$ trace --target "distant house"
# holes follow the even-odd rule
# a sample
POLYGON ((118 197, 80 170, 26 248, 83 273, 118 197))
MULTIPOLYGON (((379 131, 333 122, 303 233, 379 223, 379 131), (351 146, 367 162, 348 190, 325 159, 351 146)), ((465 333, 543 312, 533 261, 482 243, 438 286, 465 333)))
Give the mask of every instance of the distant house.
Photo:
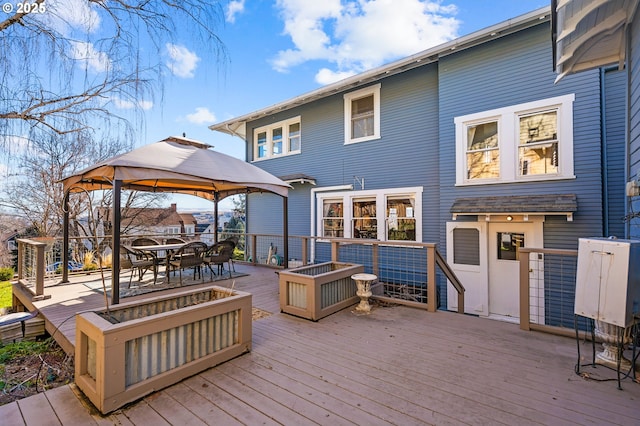
MULTIPOLYGON (((626 70, 607 66, 566 76, 556 84, 551 37, 551 10, 545 7, 255 112, 212 125, 210 129, 243 137, 248 161, 277 176, 306 176, 292 181, 288 201, 289 235, 310 235, 321 237, 372 238, 382 241, 435 242, 465 286, 465 307, 469 313, 500 319, 518 319, 518 247, 577 249, 579 237, 606 236, 625 237, 625 100, 626 70)), ((278 233, 281 229, 278 198, 263 194, 247 195, 247 233, 278 233)), ((454 310, 457 300, 447 293, 446 279, 438 282, 443 305, 454 310)), ((325 260, 326 250, 317 249, 313 261, 325 260)))
MULTIPOLYGON (((193 236, 196 234, 196 227, 197 223, 192 213, 178 213, 177 206, 174 202, 169 208, 129 208, 123 211, 121 222, 121 229, 123 233, 130 235, 170 235, 193 236)), ((110 209, 103 209, 102 214, 105 235, 108 235, 110 227, 110 209)))

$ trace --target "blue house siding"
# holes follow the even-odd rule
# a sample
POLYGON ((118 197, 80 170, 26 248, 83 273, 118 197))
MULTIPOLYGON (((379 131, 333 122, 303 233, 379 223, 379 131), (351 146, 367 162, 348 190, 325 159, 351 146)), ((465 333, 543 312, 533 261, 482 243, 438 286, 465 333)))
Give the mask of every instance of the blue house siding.
MULTIPOLYGON (((284 112, 269 112, 260 119, 246 122, 248 146, 252 147, 254 129, 298 116, 301 120, 301 153, 253 162, 258 166, 277 176, 303 173, 314 178, 318 185, 294 184, 289 197, 289 235, 311 235, 316 225, 310 221, 317 211, 314 192, 330 187, 352 185, 359 191, 363 179, 366 191, 404 187, 422 187, 422 241, 436 243, 444 256, 447 251, 447 223, 452 221, 451 206, 460 198, 518 195, 576 194, 577 210, 569 221, 566 215, 546 214, 543 224, 535 217, 525 232, 542 229, 544 248, 577 249, 579 238, 624 234, 625 197, 621 192, 625 182, 625 130, 631 132, 631 166, 635 177, 640 171, 640 103, 632 102, 632 126, 627 126, 624 114, 627 72, 593 70, 566 76, 557 84, 553 68, 549 21, 532 19, 512 33, 487 41, 488 33, 470 43, 443 47, 437 55, 424 54, 421 64, 409 70, 397 65, 389 76, 380 70, 364 75, 362 86, 355 77, 338 86, 329 86, 306 104, 289 103, 284 112), (456 185, 456 117, 568 95, 573 95, 573 176, 552 180, 506 182, 480 185, 456 185), (380 139, 353 144, 344 144, 344 94, 380 83, 380 139), (426 63, 437 58, 437 63, 426 63)), ((280 234, 282 201, 278 197, 254 194, 249 197, 248 232, 280 234)), ((392 257, 393 249, 382 248, 378 275, 385 282, 423 281, 427 271, 420 262, 397 265, 399 256, 392 257)), ((572 312, 573 290, 550 285, 544 289, 554 297, 545 307, 546 323, 572 327, 566 322, 572 312)), ((631 58, 631 89, 640 94, 639 52, 635 49, 631 58)), ((328 261, 331 253, 329 244, 319 242, 315 248, 315 261, 328 261)), ((446 278, 438 275, 438 289, 442 306, 446 306, 446 278)), ((560 260, 545 256, 545 274, 553 272, 560 260)), ((355 249, 341 252, 341 260, 355 260, 355 249)), ((475 222, 479 217, 460 214, 457 222, 475 222)), ((484 228, 485 237, 493 232, 494 244, 497 230, 491 223, 484 228)), ((636 47, 640 38, 636 24, 633 32, 636 47)), ((576 280, 569 274, 563 276, 566 285, 576 280)), ((484 263, 489 255, 482 248, 484 263)), ((479 285, 486 278, 479 274, 479 285)), ((505 156, 501 161, 516 161, 505 156)), ((425 254, 413 253, 423 260, 425 254)), ((513 223, 525 220, 519 216, 513 223)), ((373 266, 366 264, 367 273, 373 266)))
POLYGON ((626 72, 617 71, 617 69, 604 72, 604 105, 605 133, 604 147, 606 155, 605 166, 606 190, 603 194, 606 198, 608 208, 607 227, 604 232, 605 236, 615 236, 619 238, 625 238, 625 224, 624 220, 625 212, 625 149, 626 121, 625 106, 627 76, 626 72))
MULTIPOLYGON (((628 119, 629 127, 628 133, 629 137, 629 174, 628 179, 640 179, 640 8, 636 10, 630 32, 630 44, 631 48, 627 63, 629 75, 629 103, 628 107, 629 117, 628 119)), ((629 222, 629 238, 640 239, 640 217, 637 217, 629 222)), ((630 212, 640 212, 640 197, 633 197, 630 212)))
MULTIPOLYGON (((432 64, 381 80, 381 139, 344 145, 344 105, 343 92, 286 112, 248 123, 247 137, 249 145, 253 143, 253 129, 296 116, 301 116, 301 154, 293 155, 253 162, 258 166, 277 176, 298 173, 303 173, 315 178, 318 187, 354 184, 355 189, 361 189, 354 176, 365 180, 365 189, 370 190, 412 186, 423 186, 423 237, 425 241, 434 241, 438 235, 437 223, 439 190, 438 181, 438 97, 437 65, 432 64)), ((290 234, 310 234, 310 185, 296 185, 290 192, 290 205, 298 198, 309 202, 300 202, 295 211, 295 217, 290 216, 290 234)), ((257 208, 262 216, 277 220, 280 213, 261 208, 259 196, 251 196, 252 208, 257 208)), ((259 228, 262 221, 252 221, 249 226, 249 232, 264 232, 259 228)))
POLYGON ((569 77, 556 84, 551 62, 551 48, 548 38, 548 24, 542 24, 517 34, 496 40, 473 49, 446 56, 440 60, 440 165, 441 207, 440 242, 442 246, 446 243, 445 222, 451 220, 450 208, 456 198, 464 197, 577 193, 578 210, 570 224, 564 220, 560 238, 556 239, 545 229, 545 246, 555 248, 559 246, 577 248, 578 236, 602 235, 602 189, 601 172, 599 75, 596 71, 569 77), (455 164, 455 136, 454 117, 571 93, 575 93, 574 112, 574 179, 534 182, 510 183, 460 187, 455 187, 455 169, 449 165, 455 164))

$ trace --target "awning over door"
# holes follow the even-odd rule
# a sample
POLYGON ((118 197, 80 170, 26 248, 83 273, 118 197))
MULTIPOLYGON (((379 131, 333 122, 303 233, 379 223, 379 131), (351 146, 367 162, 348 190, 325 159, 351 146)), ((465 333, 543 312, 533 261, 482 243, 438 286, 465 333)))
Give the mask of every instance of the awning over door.
POLYGON ((529 215, 567 215, 567 220, 571 221, 573 213, 577 211, 577 198, 575 194, 552 194, 547 195, 505 196, 476 197, 472 198, 459 198, 455 200, 450 210, 455 220, 458 215, 486 215, 497 214, 506 215, 510 214, 529 215))

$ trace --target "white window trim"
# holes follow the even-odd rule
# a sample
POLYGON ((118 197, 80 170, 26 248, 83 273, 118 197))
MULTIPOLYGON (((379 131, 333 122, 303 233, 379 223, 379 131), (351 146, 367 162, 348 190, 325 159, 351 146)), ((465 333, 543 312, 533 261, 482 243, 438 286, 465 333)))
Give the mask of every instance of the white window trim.
POLYGON ((363 142, 380 138, 380 92, 381 84, 379 83, 374 85, 348 93, 344 95, 344 144, 349 144, 363 142), (372 135, 359 138, 351 138, 352 101, 356 99, 371 95, 373 93, 374 101, 374 134, 372 135))
POLYGON ((297 116, 289 119, 254 129, 253 134, 253 162, 263 161, 268 159, 279 158, 284 156, 293 155, 301 153, 302 139, 302 129, 301 116, 297 116), (300 123, 300 149, 293 151, 289 151, 289 126, 295 123, 300 123), (272 130, 281 127, 283 131, 282 138, 282 154, 273 155, 273 149, 272 130), (266 146, 267 156, 260 158, 258 156, 258 140, 257 135, 265 131, 267 136, 266 146))
POLYGON ((322 208, 324 199, 334 200, 343 199, 344 238, 353 238, 352 233, 352 227, 353 213, 352 204, 355 199, 370 199, 375 198, 376 202, 377 235, 377 239, 381 241, 387 241, 386 236, 386 202, 388 197, 395 197, 402 196, 413 197, 415 201, 414 217, 416 222, 416 242, 422 242, 422 197, 423 187, 413 187, 389 188, 374 190, 327 192, 316 193, 316 220, 315 235, 321 238, 323 230, 322 226, 323 212, 322 208))
POLYGON ((573 103, 575 99, 575 94, 560 96, 457 117, 454 118, 456 143, 456 186, 477 185, 500 183, 536 181, 543 181, 575 178, 574 171, 573 144, 573 103), (558 173, 546 175, 542 174, 521 176, 518 172, 518 165, 519 117, 526 114, 556 108, 558 112, 558 173), (500 177, 493 179, 467 179, 466 150, 466 126, 487 121, 498 121, 498 142, 500 157, 500 177))

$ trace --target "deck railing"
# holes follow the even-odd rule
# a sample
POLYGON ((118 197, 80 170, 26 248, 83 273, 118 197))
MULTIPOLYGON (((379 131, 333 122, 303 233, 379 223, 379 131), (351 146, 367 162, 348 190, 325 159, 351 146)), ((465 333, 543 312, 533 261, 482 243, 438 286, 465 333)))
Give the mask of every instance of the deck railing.
MULTIPOLYGON (((520 328, 524 330, 534 330, 569 336, 575 336, 574 312, 577 264, 577 250, 544 249, 536 248, 520 248, 520 328)), ((588 328, 587 320, 578 316, 578 328, 583 331, 588 328)))
MULTIPOLYGON (((444 277, 451 281, 458 292, 459 312, 464 312, 464 288, 438 252, 435 244, 404 241, 385 241, 354 239, 322 239, 304 236, 289 236, 287 263, 284 258, 284 242, 282 235, 257 234, 244 234, 239 236, 240 259, 254 264, 277 268, 302 266, 311 263, 319 263, 331 261, 356 263, 364 266, 365 272, 375 274, 378 278, 376 297, 429 310, 436 311, 439 305, 438 282, 444 287, 444 277)), ((46 243, 23 239, 18 251, 25 265, 19 272, 19 277, 24 286, 30 287, 36 296, 44 294, 46 283, 60 283, 62 267, 62 240, 50 238, 46 243)), ((108 237, 86 237, 71 239, 71 271, 83 271, 83 256, 95 247, 103 260, 112 252, 108 237)), ((148 235, 161 241, 174 235, 148 235)), ((204 241, 213 237, 200 234, 195 237, 204 241)), ((138 236, 122 235, 123 242, 138 236)), ((110 268, 110 262, 102 264, 103 268, 110 268)))

